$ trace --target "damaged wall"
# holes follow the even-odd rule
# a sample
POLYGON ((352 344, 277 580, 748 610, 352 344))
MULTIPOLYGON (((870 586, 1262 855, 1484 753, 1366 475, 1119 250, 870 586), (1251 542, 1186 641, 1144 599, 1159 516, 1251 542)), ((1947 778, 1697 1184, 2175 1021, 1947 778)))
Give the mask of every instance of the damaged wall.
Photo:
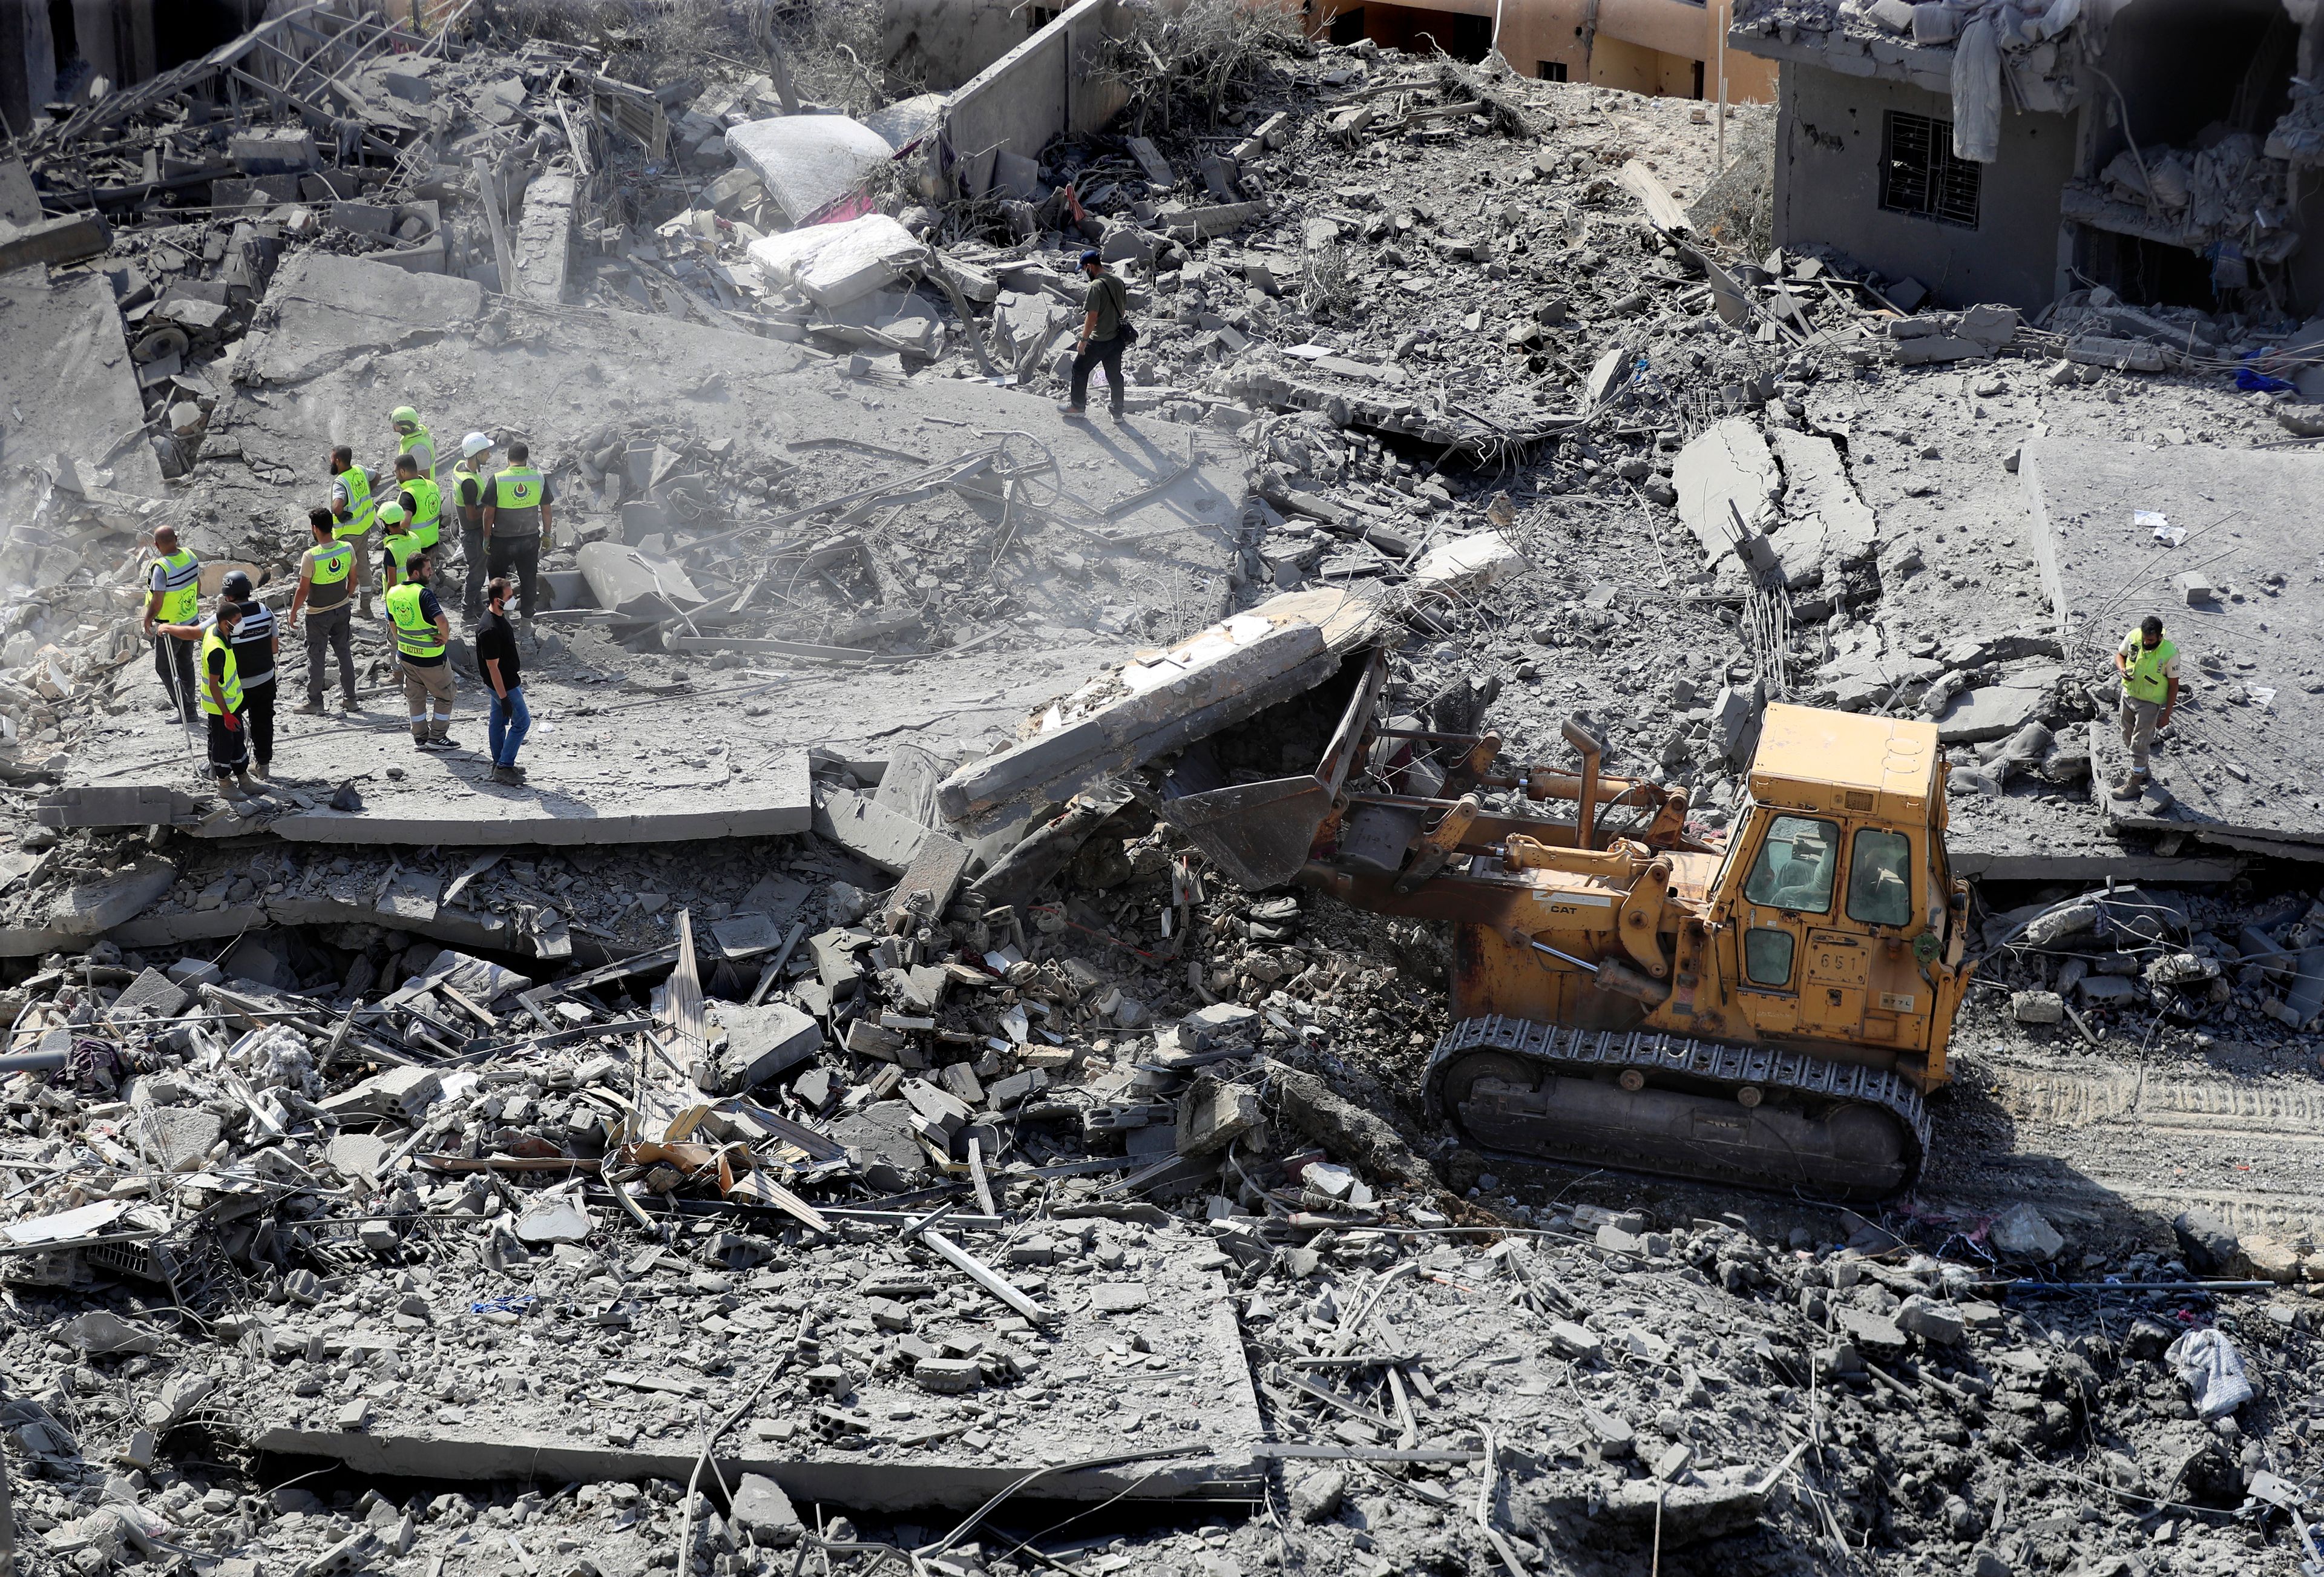
POLYGON ((1950 123, 1951 107, 1945 97, 1901 83, 1856 78, 1794 63, 1782 75, 1775 205, 1775 237, 1780 245, 1830 244, 1895 278, 1915 278, 1950 306, 1997 302, 2032 308, 2047 304, 2062 288, 2058 217, 2061 190, 2073 172, 2076 139, 2073 118, 2061 115, 2004 114, 1999 159, 1981 168, 1977 226, 1959 226, 1880 207, 1886 116, 1893 113, 1950 123))
POLYGON ((992 184, 997 152, 1004 149, 1027 158, 1038 158, 1042 148, 1057 134, 1077 134, 1102 126, 1128 102, 1126 87, 1093 80, 1093 69, 1104 38, 1115 28, 1120 0, 1083 0, 950 96, 945 111, 945 142, 959 161, 954 174, 963 192, 979 196, 992 184))
POLYGON ((928 91, 949 91, 968 81, 1038 30, 1028 23, 1034 12, 1010 0, 890 0, 882 39, 887 66, 892 74, 928 91))

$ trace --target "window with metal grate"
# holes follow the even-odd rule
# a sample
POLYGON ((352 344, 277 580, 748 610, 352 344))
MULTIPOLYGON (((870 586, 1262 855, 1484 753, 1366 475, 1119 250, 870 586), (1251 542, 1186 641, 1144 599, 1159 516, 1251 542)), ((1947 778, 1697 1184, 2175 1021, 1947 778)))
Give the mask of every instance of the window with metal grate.
POLYGON ((1952 123, 1891 110, 1885 115, 1879 204, 1885 209, 1932 218, 1943 223, 1973 229, 1978 226, 1982 167, 1975 161, 1956 158, 1951 146, 1952 123))

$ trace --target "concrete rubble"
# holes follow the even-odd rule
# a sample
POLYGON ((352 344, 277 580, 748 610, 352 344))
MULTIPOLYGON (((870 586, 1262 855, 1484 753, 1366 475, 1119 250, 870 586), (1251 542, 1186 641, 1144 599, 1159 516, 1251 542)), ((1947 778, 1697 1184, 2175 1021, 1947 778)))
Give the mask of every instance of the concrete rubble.
MULTIPOLYGON (((23 1572, 543 1574, 1132 1572, 2291 1572, 2315 1560, 2324 910, 2316 860, 2313 462, 2252 449, 2314 426, 2324 333, 2278 306, 2215 312, 2078 289, 2041 311, 1940 300, 1827 246, 1743 250, 1733 202, 1773 109, 1723 110, 1262 26, 1178 65, 1088 55, 1121 115, 963 147, 962 98, 848 66, 822 32, 697 5, 701 29, 518 27, 530 7, 424 7, 431 32, 339 1, 287 8, 208 58, 55 112, 0 159, 0 1013, 1 1526, 23 1572), (1310 727, 1244 726, 1364 673, 1395 728, 1497 734, 1544 760, 1578 716, 1619 771, 1686 792, 1689 833, 1717 846, 1746 805, 1761 713, 1776 700, 1932 719, 1947 753, 1952 872, 1973 879, 1985 956, 1916 1191, 1864 1209, 1506 1161, 1462 1148, 1418 1096, 1457 961, 1440 927, 1361 914, 1222 855, 1187 800, 1314 769, 1310 727), (530 784, 490 785, 481 748, 411 752, 386 636, 357 623, 358 713, 290 716, 262 796, 222 802, 161 697, 136 620, 156 523, 283 608, 332 443, 374 464, 407 402, 449 452, 468 428, 529 443, 558 502, 525 657, 530 784), (2113 798, 2116 628, 2153 607, 2181 639, 2187 691, 2144 799, 2113 798), (1090 246, 1122 275, 1137 327, 1120 427, 1059 419, 1090 246)), ((1963 105, 2082 91, 2070 7, 1921 5, 1739 6, 1766 47, 1880 59, 1963 105), (1952 63, 1998 27, 1990 85, 1952 63)), ((2265 144, 2166 153, 2087 194, 2200 242, 2296 142, 2304 95, 2265 144)), ((1096 13, 1079 6, 976 77, 982 103, 1096 13)), ((460 731, 481 734, 484 689, 456 613, 460 731)))

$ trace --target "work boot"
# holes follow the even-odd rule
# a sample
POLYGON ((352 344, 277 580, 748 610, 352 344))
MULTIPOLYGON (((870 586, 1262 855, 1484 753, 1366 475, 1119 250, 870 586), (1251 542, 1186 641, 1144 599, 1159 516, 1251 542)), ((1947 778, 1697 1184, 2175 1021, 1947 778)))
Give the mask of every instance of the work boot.
POLYGON ((521 775, 513 768, 495 764, 490 770, 489 777, 493 783, 512 786, 521 786, 523 781, 521 775))
POLYGON ((2147 772, 2132 771, 2116 782, 2111 788, 2111 797, 2119 799, 2132 799, 2140 798, 2151 779, 2147 772))
POLYGON ((269 763, 261 762, 255 764, 249 769, 249 775, 262 782, 271 781, 269 763))
POLYGON ((350 696, 344 698, 341 704, 341 711, 344 715, 356 715, 363 710, 355 697, 350 696))
POLYGON ((526 769, 521 766, 513 765, 507 769, 514 774, 518 782, 522 783, 529 781, 529 778, 526 769))
MULTIPOLYGON (((251 772, 256 769, 236 770, 235 780, 244 798, 253 798, 263 792, 253 784, 251 772)), ((259 776, 263 779, 263 771, 259 771, 259 776)))
POLYGON ((296 708, 297 714, 309 715, 321 715, 325 710, 324 705, 320 697, 313 697, 296 708))
POLYGON ((1063 419, 1076 420, 1087 420, 1086 407, 1059 406, 1058 412, 1063 419))
POLYGON ((216 778, 217 788, 221 797, 230 802, 238 802, 245 800, 251 797, 249 792, 236 782, 238 775, 216 778))

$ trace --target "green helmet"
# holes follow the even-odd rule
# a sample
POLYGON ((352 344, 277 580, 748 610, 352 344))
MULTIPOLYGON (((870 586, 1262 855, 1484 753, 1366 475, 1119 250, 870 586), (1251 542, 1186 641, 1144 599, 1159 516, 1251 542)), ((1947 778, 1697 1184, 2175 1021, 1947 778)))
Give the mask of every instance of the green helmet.
POLYGON ((416 428, 420 425, 420 417, 416 410, 409 406, 402 406, 395 409, 392 413, 392 422, 399 429, 416 428))
POLYGON ((406 522, 407 513, 399 503, 391 501, 381 505, 376 512, 376 519, 385 527, 406 522))

